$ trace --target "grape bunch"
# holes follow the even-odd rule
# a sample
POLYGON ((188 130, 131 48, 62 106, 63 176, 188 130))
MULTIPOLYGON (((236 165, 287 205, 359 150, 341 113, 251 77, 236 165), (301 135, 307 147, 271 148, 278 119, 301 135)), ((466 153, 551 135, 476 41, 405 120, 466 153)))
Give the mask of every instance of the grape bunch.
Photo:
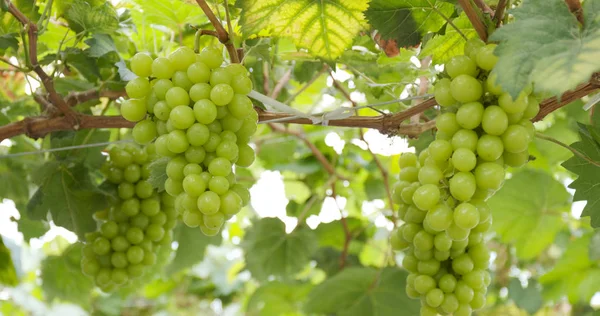
POLYGON ((519 167, 529 160, 528 146, 535 132, 531 120, 539 112, 539 102, 531 95, 532 87, 526 87, 516 100, 496 84, 496 74, 492 71, 497 60, 493 53, 495 46, 476 39, 468 41, 465 47, 465 54, 452 58, 445 66, 445 75, 435 84, 434 95, 443 112, 436 119, 436 139, 418 155, 406 153, 399 158, 400 171, 399 180, 394 186, 393 199, 398 205, 398 215, 405 223, 392 232, 391 243, 394 250, 404 250, 403 267, 409 271, 406 288, 409 297, 422 299, 421 315, 471 315, 472 311, 482 308, 486 302, 486 290, 490 283, 489 264, 490 254, 484 240, 484 234, 492 224, 491 212, 486 200, 501 187, 505 178, 505 166, 519 167))
POLYGON ((250 198, 248 189, 235 181, 234 166, 247 167, 253 163, 255 156, 254 150, 248 144, 252 135, 256 132, 258 117, 247 94, 251 92, 252 86, 248 71, 240 64, 232 64, 222 67, 223 61, 220 49, 207 47, 197 54, 189 47, 180 47, 168 56, 154 59, 143 53, 136 54, 131 60, 132 71, 139 76, 127 84, 126 91, 130 99, 121 104, 121 113, 127 119, 137 123, 132 132, 133 138, 139 143, 143 144, 155 141, 157 155, 170 158, 166 168, 168 178, 165 183, 165 191, 175 198, 175 207, 187 226, 200 228, 205 235, 216 235, 226 220, 237 214, 250 198))
POLYGON ((117 184, 118 202, 108 210, 97 213, 95 217, 99 222, 99 230, 86 236, 86 243, 83 248, 83 255, 81 267, 84 274, 94 279, 97 286, 105 292, 109 292, 143 275, 146 266, 155 265, 157 247, 164 245, 169 248, 172 238, 172 230, 177 222, 177 213, 174 208, 175 200, 166 193, 160 194, 147 181, 149 175, 148 163, 155 158, 154 146, 150 145, 145 148, 139 148, 135 145, 129 144, 121 147, 114 147, 110 150, 108 162, 104 165, 102 170, 110 183, 117 184))

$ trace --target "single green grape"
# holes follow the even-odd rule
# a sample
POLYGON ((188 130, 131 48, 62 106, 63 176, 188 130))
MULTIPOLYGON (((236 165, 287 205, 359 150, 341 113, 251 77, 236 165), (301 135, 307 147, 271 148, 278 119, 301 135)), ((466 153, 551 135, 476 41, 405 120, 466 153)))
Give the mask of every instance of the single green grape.
POLYGON ((146 115, 146 107, 144 99, 129 99, 123 101, 120 106, 121 114, 126 120, 133 122, 137 122, 142 120, 146 115))
MULTIPOLYGON (((433 208, 426 213, 425 222, 433 229, 437 231, 442 231, 447 229, 451 225, 453 217, 453 211, 447 205, 443 204, 438 204, 433 208)), ((441 250, 448 250, 446 249, 438 249, 441 250)))
POLYGON ((456 114, 451 112, 447 112, 439 115, 436 119, 436 127, 438 131, 450 136, 454 135, 457 131, 461 129, 460 125, 458 123, 456 118, 456 114))
POLYGON ((478 224, 480 219, 479 217, 479 213, 476 207, 469 203, 464 202, 458 205, 454 210, 453 216, 454 222, 457 226, 463 229, 469 230, 473 228, 478 224))
POLYGON ((226 105, 231 102, 234 96, 234 92, 230 85, 221 83, 213 86, 210 95, 210 99, 214 104, 218 106, 222 106, 226 105))
POLYGON ((487 71, 492 70, 498 61, 498 56, 494 55, 494 51, 497 45, 495 44, 488 44, 477 52, 476 59, 477 66, 487 71))
POLYGON ((437 103, 441 106, 446 107, 454 105, 458 101, 452 96, 451 89, 451 82, 448 78, 443 78, 434 85, 434 96, 437 103))
POLYGON ((457 55, 450 59, 445 65, 445 69, 448 74, 451 78, 455 78, 459 75, 468 75, 472 77, 476 77, 478 73, 477 65, 467 56, 463 55, 457 55))
POLYGON ((514 153, 518 153, 527 150, 530 140, 530 134, 524 126, 520 125, 510 125, 502 136, 502 140, 504 148, 507 152, 514 153))
POLYGON ((196 61, 196 55, 194 51, 190 48, 186 46, 181 46, 172 52, 168 55, 168 59, 171 63, 174 70, 186 70, 190 65, 196 61))
POLYGON ((476 132, 472 130, 465 129, 461 129, 454 134, 451 140, 451 143, 454 150, 456 150, 460 148, 464 148, 475 152, 479 138, 476 132))
POLYGON ((475 78, 471 76, 462 74, 453 79, 450 86, 450 91, 453 98, 462 103, 467 103, 477 101, 480 99, 483 93, 483 89, 481 83, 475 78))
POLYGON ((501 157, 505 148, 502 140, 500 137, 486 134, 482 136, 479 140, 477 144, 477 153, 480 158, 486 161, 493 162, 501 157))
POLYGON ((152 63, 152 76, 157 78, 160 79, 170 79, 174 73, 175 69, 171 61, 168 59, 164 57, 157 57, 152 63))
POLYGON ((145 53, 137 53, 131 58, 130 63, 131 70, 137 75, 141 77, 149 77, 152 73, 152 67, 153 59, 149 54, 145 53))
POLYGON ((475 177, 472 173, 468 172, 458 172, 450 179, 449 184, 450 192, 454 198, 460 201, 468 201, 473 195, 476 189, 476 181, 475 177))
MULTIPOLYGON (((211 70, 207 65, 202 62, 196 62, 192 64, 187 68, 187 75, 190 80, 194 83, 198 84, 199 83, 208 83, 211 75, 211 70)), ((191 95, 191 90, 190 93, 191 95)))
POLYGON ((482 121, 482 118, 484 113, 484 109, 483 105, 479 102, 472 102, 461 105, 456 114, 456 120, 459 125, 463 128, 468 129, 474 129, 480 125, 482 121))
POLYGON ((494 190, 498 190, 501 186, 505 178, 505 174, 503 166, 493 163, 486 162, 478 165, 474 172, 478 188, 485 189, 494 190))

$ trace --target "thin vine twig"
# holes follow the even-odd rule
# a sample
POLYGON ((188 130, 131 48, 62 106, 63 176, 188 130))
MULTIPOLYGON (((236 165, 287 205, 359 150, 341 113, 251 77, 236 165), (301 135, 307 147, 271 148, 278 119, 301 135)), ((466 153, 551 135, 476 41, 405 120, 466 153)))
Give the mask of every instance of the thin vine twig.
POLYGON ((485 25, 479 17, 479 15, 475 8, 471 4, 470 0, 457 0, 472 24, 477 32, 480 38, 485 42, 487 41, 487 31, 485 25))
POLYGON ((238 63, 240 62, 238 54, 236 49, 233 43, 230 38, 228 33, 223 26, 219 21, 205 0, 196 0, 196 1, 207 17, 217 32, 219 41, 226 46, 232 63, 238 63))
POLYGON ((500 27, 501 24, 503 20, 506 9, 508 2, 508 0, 499 0, 496 10, 494 14, 494 18, 496 25, 496 27, 500 27))
POLYGON ((536 133, 535 136, 538 138, 548 141, 552 142, 572 152, 576 155, 594 165, 597 167, 600 167, 600 163, 595 161, 576 149, 556 139, 546 135, 540 133, 536 133))

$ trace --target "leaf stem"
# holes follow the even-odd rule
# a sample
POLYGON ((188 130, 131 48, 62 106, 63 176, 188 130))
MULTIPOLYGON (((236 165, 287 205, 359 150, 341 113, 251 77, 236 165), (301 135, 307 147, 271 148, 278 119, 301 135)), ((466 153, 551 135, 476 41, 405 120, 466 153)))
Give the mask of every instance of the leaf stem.
POLYGON ((205 0, 196 0, 196 1, 207 17, 217 32, 219 41, 226 46, 232 63, 239 63, 239 57, 236 49, 232 41, 231 41, 228 33, 220 22, 215 15, 205 0))
POLYGON ((536 133, 535 136, 538 138, 555 143, 556 144, 567 149, 572 152, 576 155, 594 165, 597 167, 600 167, 600 163, 593 160, 581 152, 571 146, 568 145, 554 138, 540 133, 536 133))
POLYGON ((496 27, 500 27, 501 24, 503 20, 507 5, 508 5, 508 0, 499 0, 496 10, 494 14, 494 19, 496 23, 496 27))
POLYGON ((478 34, 481 39, 485 42, 487 42, 487 31, 485 26, 481 19, 479 18, 479 14, 471 4, 470 0, 458 0, 460 5, 471 22, 478 34))

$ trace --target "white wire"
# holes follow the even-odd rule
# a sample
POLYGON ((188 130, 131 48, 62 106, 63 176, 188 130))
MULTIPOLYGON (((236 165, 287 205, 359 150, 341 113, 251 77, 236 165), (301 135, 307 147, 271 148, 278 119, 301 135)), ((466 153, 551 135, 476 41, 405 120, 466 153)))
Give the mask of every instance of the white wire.
POLYGON ((121 143, 132 143, 132 140, 118 140, 120 141, 107 142, 95 143, 80 145, 70 146, 55 148, 48 149, 36 151, 24 152, 16 153, 12 154, 0 155, 0 159, 4 159, 30 155, 40 154, 52 152, 56 152, 76 149, 87 148, 107 146, 107 145, 121 143))

